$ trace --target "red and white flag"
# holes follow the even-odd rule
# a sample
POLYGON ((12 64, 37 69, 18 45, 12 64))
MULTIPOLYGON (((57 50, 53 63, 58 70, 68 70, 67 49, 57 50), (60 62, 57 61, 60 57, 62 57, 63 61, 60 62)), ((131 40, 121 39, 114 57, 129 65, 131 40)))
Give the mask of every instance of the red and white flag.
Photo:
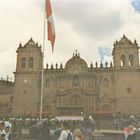
POLYGON ((52 12, 50 0, 46 0, 46 12, 47 24, 48 28, 47 26, 48 30, 48 40, 51 41, 52 49, 52 53, 54 51, 54 47, 55 37, 55 31, 53 19, 52 14, 52 12))

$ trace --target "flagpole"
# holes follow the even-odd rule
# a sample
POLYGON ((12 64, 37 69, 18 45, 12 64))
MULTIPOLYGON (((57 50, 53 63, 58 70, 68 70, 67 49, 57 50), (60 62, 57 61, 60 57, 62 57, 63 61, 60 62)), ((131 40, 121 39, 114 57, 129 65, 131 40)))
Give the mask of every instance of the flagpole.
POLYGON ((44 60, 44 52, 45 44, 45 40, 46 32, 45 34, 46 28, 46 0, 45 1, 44 12, 44 16, 43 31, 43 40, 42 55, 42 60, 41 75, 41 84, 40 99, 40 114, 39 117, 41 121, 42 119, 43 105, 43 98, 44 84, 44 66, 43 68, 44 60))

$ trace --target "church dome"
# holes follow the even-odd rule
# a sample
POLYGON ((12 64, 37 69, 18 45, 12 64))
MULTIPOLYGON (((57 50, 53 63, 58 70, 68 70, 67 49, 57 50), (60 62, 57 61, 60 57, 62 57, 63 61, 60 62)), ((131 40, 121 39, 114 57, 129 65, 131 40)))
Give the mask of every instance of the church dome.
POLYGON ((65 68, 68 69, 73 69, 71 70, 75 69, 79 70, 86 69, 88 67, 86 61, 85 63, 85 59, 84 61, 81 57, 80 59, 80 55, 81 54, 77 53, 77 50, 76 53, 74 53, 72 58, 66 62, 65 68))

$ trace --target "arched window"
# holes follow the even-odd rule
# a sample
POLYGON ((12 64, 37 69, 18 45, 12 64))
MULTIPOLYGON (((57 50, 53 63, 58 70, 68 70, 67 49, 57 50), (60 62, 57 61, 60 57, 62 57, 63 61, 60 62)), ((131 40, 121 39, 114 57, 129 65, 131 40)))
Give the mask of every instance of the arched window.
POLYGON ((130 54, 129 57, 129 66, 135 65, 134 64, 134 59, 132 54, 130 54))
POLYGON ((78 95, 75 95, 71 97, 70 101, 70 105, 75 106, 79 106, 83 104, 82 98, 78 95))
POLYGON ((93 79, 90 77, 88 77, 87 84, 88 84, 88 88, 92 88, 93 86, 93 79))
POLYGON ((21 67, 24 68, 26 67, 26 58, 24 56, 21 60, 21 67))
POLYGON ((73 86, 75 87, 79 85, 79 78, 76 74, 73 78, 73 86))
POLYGON ((125 55, 121 55, 121 66, 125 66, 125 55))
POLYGON ((33 57, 30 57, 29 60, 28 66, 29 68, 33 68, 33 57))
POLYGON ((109 79, 105 78, 104 77, 103 82, 104 87, 108 87, 108 80, 109 79))

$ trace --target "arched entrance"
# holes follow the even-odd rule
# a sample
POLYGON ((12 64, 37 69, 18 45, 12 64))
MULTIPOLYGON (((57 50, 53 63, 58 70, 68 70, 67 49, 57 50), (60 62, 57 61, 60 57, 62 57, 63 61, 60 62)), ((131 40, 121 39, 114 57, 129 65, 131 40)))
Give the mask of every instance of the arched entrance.
POLYGON ((64 106, 59 108, 59 114, 64 115, 79 115, 83 114, 84 110, 83 98, 82 100, 81 96, 77 95, 72 95, 72 96, 67 98, 67 105, 64 106))
POLYGON ((111 106, 109 104, 105 104, 101 106, 101 110, 104 111, 108 111, 106 112, 111 111, 111 106))
POLYGON ((70 105, 72 106, 76 106, 74 107, 78 106, 80 106, 84 103, 83 102, 82 98, 78 95, 73 95, 70 99, 70 105))

